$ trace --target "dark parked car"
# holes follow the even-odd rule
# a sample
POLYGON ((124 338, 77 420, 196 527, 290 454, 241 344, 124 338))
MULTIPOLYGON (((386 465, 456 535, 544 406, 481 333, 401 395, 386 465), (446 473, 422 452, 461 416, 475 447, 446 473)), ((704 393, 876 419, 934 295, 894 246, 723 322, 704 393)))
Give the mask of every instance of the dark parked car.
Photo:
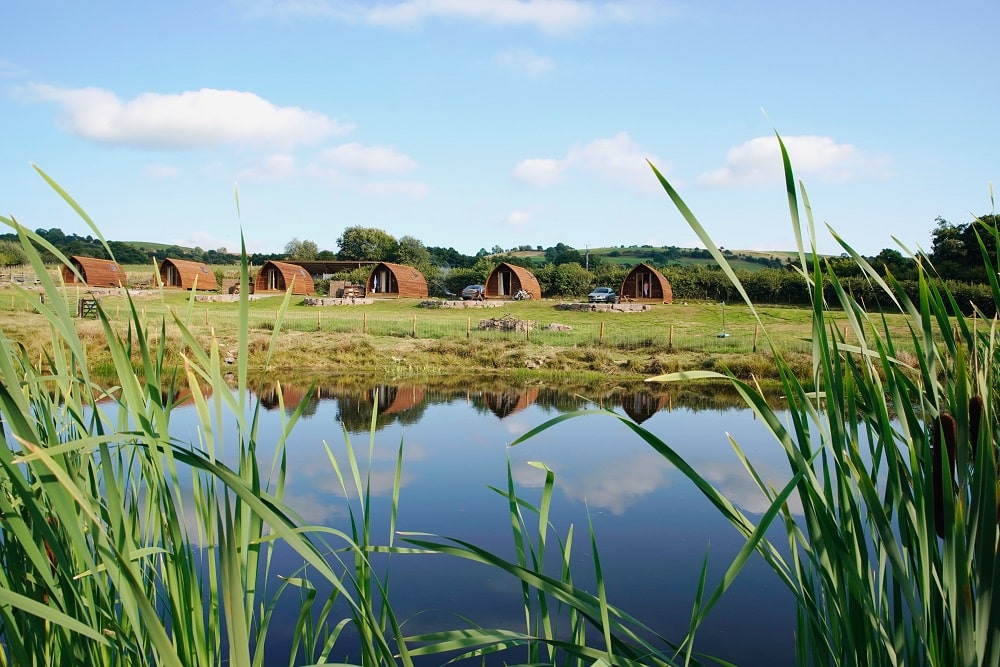
POLYGON ((485 286, 483 285, 474 284, 466 286, 461 293, 462 300, 483 300, 485 297, 485 286))
POLYGON ((588 294, 588 302, 618 303, 618 296, 612 288, 608 287, 598 287, 588 294))

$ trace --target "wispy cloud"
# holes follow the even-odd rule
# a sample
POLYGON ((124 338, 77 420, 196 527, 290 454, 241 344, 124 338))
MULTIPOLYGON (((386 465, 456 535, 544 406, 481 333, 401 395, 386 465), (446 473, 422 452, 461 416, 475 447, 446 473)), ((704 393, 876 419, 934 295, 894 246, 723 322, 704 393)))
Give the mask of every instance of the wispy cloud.
POLYGON ((21 78, 26 74, 24 69, 12 62, 0 59, 0 79, 8 79, 21 78))
POLYGON ((364 194, 370 196, 399 195, 411 199, 417 200, 425 198, 429 191, 429 186, 424 183, 412 181, 377 181, 363 184, 359 190, 364 194))
POLYGON ((63 126, 75 135, 101 143, 151 149, 170 150, 200 148, 229 144, 247 144, 288 148, 304 144, 316 144, 331 136, 349 132, 354 126, 330 118, 320 113, 293 107, 280 107, 252 93, 242 91, 205 89, 174 94, 145 93, 125 102, 112 92, 98 88, 70 89, 38 84, 30 88, 37 99, 56 103, 61 109, 63 126))
POLYGON ((182 247, 187 247, 191 248, 198 247, 205 249, 217 250, 223 248, 230 252, 238 252, 240 247, 238 238, 227 238, 219 237, 206 231, 196 231, 185 237, 172 239, 169 243, 182 247))
POLYGON ((156 179, 172 179, 177 178, 180 174, 180 169, 174 166, 161 164, 150 164, 145 167, 144 172, 147 176, 156 179))
POLYGON ((365 146, 359 143, 347 143, 336 147, 324 150, 319 155, 319 161, 335 168, 349 172, 374 174, 389 173, 404 173, 412 170, 419 166, 413 158, 390 147, 382 146, 365 146))
POLYGON ((632 140, 627 133, 622 132, 613 137, 595 140, 589 143, 571 148, 564 158, 530 158, 522 161, 514 169, 513 175, 516 180, 540 187, 550 185, 561 179, 565 173, 571 170, 580 170, 594 175, 602 180, 619 185, 623 185, 644 192, 656 192, 659 188, 657 182, 647 163, 647 158, 659 166, 661 161, 632 140))
POLYGON ((529 223, 534 217, 530 212, 521 210, 514 210, 509 213, 503 221, 503 225, 514 227, 520 227, 529 223))
POLYGON ((458 20, 502 27, 529 27, 548 33, 565 33, 604 23, 646 21, 673 14, 671 3, 653 0, 409 0, 368 3, 339 0, 257 0, 243 4, 250 16, 323 19, 397 27, 413 27, 432 20, 458 20))
POLYGON ((552 59, 537 54, 530 49, 522 48, 514 48, 497 53, 493 59, 494 64, 502 70, 509 72, 531 76, 539 76, 553 69, 554 65, 552 59))
POLYGON ((429 187, 424 183, 411 180, 384 179, 378 177, 405 174, 418 168, 420 163, 408 155, 388 146, 366 146, 359 143, 348 143, 321 151, 306 169, 306 173, 333 186, 357 191, 366 196, 401 196, 412 199, 422 199, 429 193, 429 187))
MULTIPOLYGON (((833 181, 847 181, 865 178, 886 178, 890 172, 890 161, 887 156, 869 154, 850 144, 842 144, 829 137, 810 135, 782 137, 796 172, 800 174, 813 174, 824 180, 833 181)), ((756 186, 773 184, 780 181, 783 173, 779 146, 776 138, 772 136, 754 138, 728 151, 724 166, 699 176, 698 184, 711 187, 756 186)))
POLYGON ((276 182, 284 180, 295 173, 295 160, 293 156, 285 153, 278 153, 254 160, 249 168, 245 169, 238 174, 238 179, 242 180, 266 182, 276 182))

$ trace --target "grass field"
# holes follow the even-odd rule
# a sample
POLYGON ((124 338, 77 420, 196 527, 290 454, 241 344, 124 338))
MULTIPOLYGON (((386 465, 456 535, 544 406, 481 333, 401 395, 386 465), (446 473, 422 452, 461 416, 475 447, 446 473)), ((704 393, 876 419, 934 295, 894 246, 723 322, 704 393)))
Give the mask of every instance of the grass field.
MULTIPOLYGON (((745 305, 702 302, 655 304, 645 312, 562 311, 553 300, 506 302, 495 308, 428 308, 416 299, 385 299, 362 305, 306 306, 301 297, 292 297, 279 325, 283 296, 266 296, 250 301, 248 322, 251 339, 251 367, 344 372, 348 370, 395 375, 425 375, 466 372, 562 374, 595 372, 607 376, 641 379, 651 374, 688 368, 727 369, 744 378, 768 378, 773 372, 762 336, 762 323, 781 350, 792 358, 806 358, 810 351, 811 311, 800 307, 761 306, 759 323, 745 305), (530 328, 510 331, 480 329, 482 320, 506 319, 531 322, 530 328), (270 360, 252 355, 265 349, 277 328, 276 351, 270 360)), ((145 325, 155 332, 162 330, 168 340, 174 337, 178 322, 185 322, 207 350, 214 337, 223 351, 234 348, 239 334, 237 303, 193 300, 188 292, 149 290, 130 294, 145 325)), ((50 339, 40 310, 54 306, 39 302, 40 296, 30 287, 0 287, 0 324, 8 338, 24 345, 36 359, 50 339)), ((118 294, 99 296, 101 306, 124 337, 127 331, 128 296, 118 294)), ((91 349, 92 359, 101 360, 106 337, 93 320, 75 317, 76 326, 91 349)), ((83 288, 69 287, 63 291, 65 308, 76 314, 78 299, 89 296, 83 288)), ((168 346, 173 361, 180 364, 183 350, 179 343, 168 346)))

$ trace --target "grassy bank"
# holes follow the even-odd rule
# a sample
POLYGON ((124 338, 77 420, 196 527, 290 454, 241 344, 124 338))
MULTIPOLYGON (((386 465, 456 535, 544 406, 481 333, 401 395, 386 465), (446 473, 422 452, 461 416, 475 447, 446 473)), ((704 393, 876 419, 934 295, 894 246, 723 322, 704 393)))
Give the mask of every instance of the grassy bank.
MULTIPOLYGON (((496 308, 428 308, 411 299, 378 300, 366 305, 307 306, 296 296, 283 308, 283 296, 250 300, 247 314, 248 364, 251 369, 291 372, 364 373, 380 378, 427 377, 460 373, 553 380, 570 375, 639 380, 650 375, 685 369, 728 370, 741 379, 778 379, 772 351, 761 336, 766 329, 775 347, 792 363, 800 363, 802 371, 808 373, 812 311, 803 308, 758 306, 756 318, 745 305, 710 303, 657 304, 645 312, 562 311, 554 301, 507 302, 496 308), (502 318, 529 321, 530 330, 504 331, 479 329, 481 321, 502 318)), ((130 325, 129 299, 153 337, 166 336, 165 365, 179 366, 184 349, 178 323, 182 323, 202 350, 207 350, 215 339, 225 360, 234 361, 241 327, 236 302, 193 301, 189 294, 173 291, 146 291, 128 295, 112 294, 98 297, 108 323, 123 335, 130 325)), ((52 341, 44 311, 51 308, 36 289, 0 287, 0 324, 10 339, 24 345, 30 356, 38 358, 52 341)), ((88 351, 88 359, 96 371, 110 366, 103 326, 93 319, 73 318, 73 324, 88 351)), ((70 287, 59 292, 70 314, 76 312, 77 300, 88 296, 85 291, 70 287)), ((887 324, 902 333, 903 318, 889 316, 887 324)), ((846 331, 849 318, 833 315, 832 323, 846 331)))

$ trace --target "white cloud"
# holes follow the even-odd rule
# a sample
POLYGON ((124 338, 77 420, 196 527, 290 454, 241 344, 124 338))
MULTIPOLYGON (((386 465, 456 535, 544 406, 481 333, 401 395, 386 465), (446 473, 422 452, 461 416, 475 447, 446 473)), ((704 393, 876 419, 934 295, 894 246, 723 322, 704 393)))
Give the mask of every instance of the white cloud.
POLYGON ((515 210, 509 213, 503 223, 505 225, 515 227, 519 227, 528 223, 533 219, 533 215, 526 211, 515 210))
POLYGON ((623 0, 605 1, 583 0, 409 0, 372 3, 340 0, 258 0, 247 5, 247 13, 256 17, 267 17, 323 19, 397 27, 411 27, 430 20, 459 20, 501 27, 526 26, 549 33, 563 33, 609 22, 623 22, 648 21, 675 13, 669 3, 655 0, 623 0))
POLYGON ((286 179, 295 172, 295 158, 289 154, 279 153, 255 160, 250 168, 241 171, 238 175, 238 180, 243 180, 267 182, 278 182, 286 179))
POLYGON ((521 161, 515 168, 512 176, 519 181, 540 187, 550 185, 558 181, 565 168, 564 163, 556 159, 532 158, 521 161))
POLYGON ((647 159, 656 164, 660 163, 659 159, 648 153, 632 140, 627 133, 622 132, 612 138, 600 139, 571 148, 565 157, 560 159, 534 158, 524 160, 515 167, 514 176, 517 180, 538 186, 545 186, 556 182, 568 170, 580 170, 594 175, 602 180, 646 192, 657 192, 659 187, 655 176, 647 163, 647 159))
POLYGON ((209 89, 172 94, 145 93, 123 103, 113 92, 97 88, 64 89, 46 85, 34 85, 32 90, 37 98, 57 103, 63 112, 62 122, 69 131, 84 138, 102 143, 152 149, 185 149, 244 143, 287 148, 302 144, 315 144, 331 136, 348 132, 354 128, 319 113, 295 107, 280 107, 250 92, 209 89))
POLYGON ((532 76, 539 76, 553 69, 554 63, 550 58, 536 54, 532 50, 523 48, 514 48, 495 54, 493 61, 496 66, 505 71, 532 76))
POLYGON ((367 196, 403 196, 414 200, 425 198, 430 190, 426 183, 406 180, 366 180, 377 176, 403 174, 419 167, 419 163, 408 155, 386 146, 365 146, 359 143, 348 143, 321 151, 315 160, 308 165, 306 173, 335 187, 355 190, 367 196))
POLYGON ((349 172, 374 174, 379 173, 389 173, 396 174, 408 172, 419 166, 414 159, 389 147, 381 146, 364 146, 359 143, 348 143, 321 152, 319 158, 322 162, 335 168, 349 172))
POLYGON ((159 164, 150 164, 145 167, 144 172, 147 176, 156 179, 172 179, 177 178, 180 174, 180 169, 174 166, 159 164))
MULTIPOLYGON (((889 162, 888 157, 868 154, 850 144, 840 144, 830 137, 806 135, 800 136, 782 137, 794 169, 799 174, 814 174, 827 181, 846 181, 864 178, 885 178, 889 172, 889 162)), ((750 186, 768 185, 781 182, 783 175, 780 151, 777 138, 764 136, 752 139, 728 151, 724 167, 699 175, 698 182, 702 185, 712 187, 750 186)))

